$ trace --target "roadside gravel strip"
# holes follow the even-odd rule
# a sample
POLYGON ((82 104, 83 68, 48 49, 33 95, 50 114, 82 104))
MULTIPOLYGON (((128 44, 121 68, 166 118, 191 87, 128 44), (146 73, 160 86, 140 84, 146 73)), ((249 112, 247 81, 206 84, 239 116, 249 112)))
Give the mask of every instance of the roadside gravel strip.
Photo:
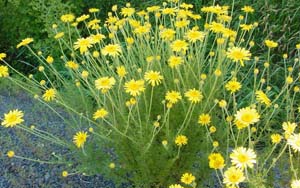
MULTIPOLYGON (((37 159, 46 160, 53 157, 52 153, 64 153, 63 149, 45 142, 38 138, 17 129, 12 128, 8 129, 0 126, 0 188, 80 188, 78 187, 87 188, 111 188, 115 187, 112 181, 105 179, 101 175, 93 176, 74 175, 63 178, 60 173, 65 170, 65 166, 42 164, 24 160, 14 158, 10 159, 5 155, 8 150, 12 150, 19 156, 37 159)), ((25 119, 26 125, 33 125, 38 128, 44 130, 48 130, 54 134, 68 137, 65 129, 64 122, 60 119, 50 110, 46 108, 27 95, 21 92, 12 93, 6 92, 0 92, 0 117, 2 118, 3 114, 13 109, 21 109, 25 114, 25 119)))

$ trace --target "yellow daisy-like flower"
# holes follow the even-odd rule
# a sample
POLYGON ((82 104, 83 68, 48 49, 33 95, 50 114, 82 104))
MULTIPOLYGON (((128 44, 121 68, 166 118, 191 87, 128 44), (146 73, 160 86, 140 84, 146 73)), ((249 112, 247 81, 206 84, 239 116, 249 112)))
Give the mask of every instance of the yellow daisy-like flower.
POLYGON ((102 54, 106 56, 107 55, 114 57, 115 57, 121 54, 122 52, 121 46, 118 44, 108 44, 110 45, 106 45, 101 51, 102 54))
POLYGON ((73 14, 64 14, 66 15, 62 15, 60 19, 61 19, 62 22, 64 22, 68 23, 74 21, 75 17, 73 14))
POLYGON ((93 114, 93 119, 97 120, 97 119, 101 118, 101 119, 105 118, 108 114, 108 112, 103 108, 99 109, 93 114))
POLYGON ((0 66, 0 78, 3 77, 8 77, 9 75, 9 70, 7 66, 1 65, 0 66))
POLYGON ((185 188, 179 184, 173 184, 168 187, 170 188, 185 188))
POLYGON ((163 76, 159 73, 161 72, 155 71, 154 71, 150 70, 152 71, 147 71, 144 76, 145 80, 153 87, 159 85, 163 79, 163 76))
POLYGON ((54 99, 56 95, 56 90, 52 88, 51 88, 47 90, 46 90, 42 97, 44 97, 42 98, 46 101, 50 101, 54 99))
POLYGON ((273 144, 277 144, 281 142, 282 138, 283 137, 279 134, 272 134, 271 137, 271 141, 273 144))
POLYGON ((209 125, 211 122, 211 116, 208 114, 201 114, 200 116, 199 114, 198 123, 201 125, 209 125))
POLYGON ((240 169, 238 169, 234 167, 232 167, 228 168, 224 173, 224 176, 223 183, 226 184, 227 187, 238 187, 238 184, 244 181, 245 179, 245 177, 243 171, 240 169))
POLYGON ((120 66, 116 68, 117 73, 120 78, 126 77, 125 76, 127 73, 126 68, 124 66, 120 66))
POLYGON ((97 8, 90 8, 89 11, 91 13, 95 13, 101 11, 97 8))
POLYGON ((64 32, 60 32, 58 33, 53 37, 56 39, 62 38, 64 36, 64 32))
POLYGON ((222 155, 219 153, 211 153, 208 158, 209 160, 209 167, 213 169, 223 169, 225 165, 224 163, 224 159, 222 155))
POLYGON ((195 180, 196 179, 195 176, 194 176, 190 173, 184 173, 181 177, 181 182, 188 185, 192 184, 195 180))
POLYGON ((175 144, 180 147, 187 144, 188 142, 188 138, 186 136, 182 135, 178 135, 175 140, 175 144))
POLYGON ((125 7, 121 9, 121 15, 125 16, 123 17, 128 17, 132 16, 135 12, 135 9, 130 7, 125 7))
POLYGON ((290 136, 289 137, 287 141, 287 143, 291 146, 294 151, 298 151, 299 153, 300 149, 300 134, 293 134, 290 136))
POLYGON ((34 38, 26 38, 22 40, 17 46, 17 48, 18 48, 22 46, 26 46, 35 40, 32 39, 34 38))
POLYGON ((96 80, 95 81, 95 85, 96 89, 103 91, 101 92, 104 93, 110 89, 114 86, 116 82, 114 78, 112 77, 102 77, 96 80))
POLYGON ((46 61, 48 64, 52 64, 54 61, 53 57, 51 56, 47 56, 46 61))
POLYGON ((271 101, 268 97, 262 90, 257 90, 255 94, 256 94, 256 100, 261 103, 267 105, 265 106, 269 106, 271 105, 271 101))
POLYGON ((73 140, 74 144, 79 148, 83 147, 86 141, 87 137, 88 137, 87 132, 80 131, 78 132, 74 135, 73 140))
POLYGON ((240 90, 242 86, 240 82, 238 82, 236 78, 233 78, 232 80, 228 82, 225 86, 226 90, 231 91, 229 92, 234 93, 240 90))
POLYGON ((245 107, 247 108, 243 108, 236 112, 238 113, 235 114, 235 118, 237 122, 245 126, 242 127, 246 127, 259 121, 260 116, 257 112, 256 109, 251 108, 249 107, 245 107))
POLYGON ((67 61, 65 65, 66 67, 71 69, 75 70, 79 68, 79 65, 73 61, 67 61))
POLYGON ((0 61, 4 60, 4 57, 5 59, 7 55, 4 53, 0 53, 0 61))
POLYGON ((125 88, 125 92, 130 94, 130 95, 135 97, 136 96, 140 95, 145 89, 144 85, 144 81, 142 80, 135 80, 133 79, 125 83, 124 88, 125 88))
POLYGON ((12 110, 5 114, 4 115, 4 119, 2 123, 0 124, 3 126, 7 128, 9 127, 13 127, 24 122, 23 115, 24 117, 24 113, 21 111, 17 109, 13 110, 12 110))
POLYGON ((238 47, 232 47, 230 48, 229 48, 227 53, 226 53, 228 58, 235 62, 240 62, 241 66, 244 66, 244 61, 250 60, 251 54, 249 51, 244 48, 238 47))
POLYGON ((274 41, 270 40, 266 40, 264 41, 266 46, 269 48, 274 48, 278 46, 278 43, 274 41))
POLYGON ((185 38, 190 42, 194 43, 198 41, 203 41, 204 37, 205 37, 205 33, 200 31, 194 30, 190 30, 185 34, 185 38))
POLYGON ((255 152, 251 149, 249 148, 247 149, 243 147, 239 147, 235 149, 234 149, 232 153, 230 155, 231 160, 232 164, 236 166, 237 168, 244 169, 248 167, 250 168, 254 168, 253 167, 256 162, 256 156, 255 152))
POLYGON ((165 99, 172 104, 174 104, 178 102, 178 101, 182 99, 182 97, 179 92, 175 91, 168 91, 165 96, 165 99))
POLYGON ((284 131, 285 131, 285 138, 288 139, 293 132, 294 134, 295 129, 297 126, 297 124, 296 123, 292 123, 288 121, 289 122, 283 122, 282 126, 284 131))
POLYGON ((172 29, 163 29, 160 33, 160 38, 161 36, 162 40, 168 41, 172 41, 175 37, 176 32, 172 29))
POLYGON ((184 93, 185 97, 187 97, 189 101, 191 101, 193 103, 198 103, 202 101, 203 97, 202 92, 197 90, 194 88, 192 89, 191 89, 186 92, 185 91, 185 95, 184 93))
POLYGON ((91 16, 89 15, 84 14, 81 16, 76 18, 76 22, 81 22, 89 18, 91 16))
POLYGON ((246 13, 253 13, 254 11, 254 9, 250 6, 244 6, 241 10, 245 12, 246 13))
POLYGON ((62 177, 67 177, 68 176, 68 172, 67 171, 63 171, 62 173, 62 177))
POLYGON ((176 68, 183 63, 183 58, 178 56, 170 56, 170 58, 168 60, 168 65, 172 68, 176 68))
POLYGON ((15 152, 10 150, 10 151, 7 152, 7 157, 10 158, 14 157, 15 156, 15 152))
POLYGON ((187 51, 188 47, 188 43, 186 41, 182 40, 178 40, 180 39, 176 40, 173 42, 172 43, 170 46, 172 50, 172 51, 177 52, 183 52, 187 51))
POLYGON ((88 48, 92 47, 92 40, 89 38, 79 38, 74 44, 74 48, 75 50, 79 49, 81 54, 82 54, 88 51, 88 48))

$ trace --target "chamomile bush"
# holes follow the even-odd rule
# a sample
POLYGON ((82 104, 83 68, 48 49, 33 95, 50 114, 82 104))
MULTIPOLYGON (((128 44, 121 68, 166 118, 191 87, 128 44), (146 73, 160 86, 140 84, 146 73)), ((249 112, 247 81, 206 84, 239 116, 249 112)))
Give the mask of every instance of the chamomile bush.
MULTIPOLYGON (((221 187, 268 187, 272 186, 272 169, 283 161, 289 168, 287 175, 292 187, 299 187, 300 181, 298 177, 300 141, 297 125, 298 120, 299 76, 296 71, 299 67, 299 53, 300 45, 297 45, 297 57, 289 57, 284 53, 280 62, 273 62, 271 56, 278 43, 270 39, 264 40, 265 54, 262 58, 251 55, 251 48, 256 45, 252 35, 259 23, 248 21, 254 12, 253 7, 245 6, 241 9, 243 15, 234 15, 235 7, 214 5, 194 10, 193 5, 171 0, 160 5, 148 7, 144 10, 135 10, 129 3, 124 7, 113 6, 106 20, 100 20, 95 16, 99 9, 95 8, 89 9, 89 13, 76 17, 70 13, 61 16, 61 20, 53 25, 54 39, 62 50, 60 59, 55 59, 49 54, 38 54, 30 46, 34 39, 26 38, 18 44, 17 48, 25 48, 35 56, 40 63, 39 70, 44 76, 45 80, 37 80, 34 76, 20 74, 5 61, 6 53, 1 53, 0 75, 19 85, 33 95, 36 99, 55 111, 55 106, 61 106, 71 115, 68 119, 71 135, 65 138, 60 138, 37 127, 30 128, 22 118, 27 114, 20 109, 9 110, 2 118, 1 126, 27 131, 45 140, 69 149, 70 154, 48 161, 27 158, 21 154, 8 151, 7 156, 47 163, 66 163, 66 170, 62 172, 62 176, 66 177, 76 173, 94 174, 103 173, 118 182, 129 182, 132 187, 168 187, 172 188, 213 186, 216 181, 221 187), (11 78, 8 72, 14 72, 23 76, 23 80, 11 78), (57 69, 55 64, 65 64, 65 70, 57 69)), ((57 112, 58 117, 65 119, 61 114, 57 112)))

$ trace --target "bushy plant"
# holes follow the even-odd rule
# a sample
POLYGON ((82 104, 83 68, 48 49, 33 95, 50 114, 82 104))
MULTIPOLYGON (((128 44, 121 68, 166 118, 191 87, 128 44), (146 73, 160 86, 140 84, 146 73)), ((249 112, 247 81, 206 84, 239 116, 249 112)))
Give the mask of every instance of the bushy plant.
MULTIPOLYGON (((289 170, 292 187, 298 187, 298 157, 300 137, 297 128, 299 118, 297 114, 299 89, 298 84, 299 76, 296 71, 299 67, 299 53, 300 45, 297 45, 297 57, 289 57, 284 53, 280 62, 272 62, 272 54, 278 43, 270 39, 264 40, 265 55, 261 58, 254 56, 250 51, 256 44, 252 34, 259 23, 247 21, 253 16, 254 8, 245 5, 241 10, 243 15, 233 16, 234 7, 214 5, 201 8, 201 12, 193 11, 193 5, 171 0, 159 6, 150 6, 143 10, 137 10, 128 3, 123 7, 113 6, 106 20, 101 22, 95 15, 100 10, 96 8, 89 9, 89 13, 76 18, 72 13, 60 16, 61 22, 53 25, 54 38, 61 49, 61 58, 54 58, 49 54, 38 54, 30 47, 35 39, 27 38, 18 44, 18 48, 24 47, 34 55, 40 64, 39 71, 48 79, 38 80, 35 76, 20 74, 24 80, 9 77, 8 71, 19 73, 5 61, 5 53, 1 54, 0 76, 6 77, 32 94, 36 99, 55 111, 52 106, 60 105, 70 114, 70 118, 66 120, 74 134, 66 138, 60 138, 36 127, 31 130, 23 120, 24 112, 18 109, 7 112, 2 119, 2 126, 9 128, 19 128, 70 150, 70 154, 48 163, 66 163, 68 170, 61 173, 64 177, 77 173, 93 174, 104 173, 118 182, 129 181, 132 187, 168 187, 172 188, 213 186, 216 181, 220 186, 238 187, 242 184, 252 187, 272 187, 271 169, 282 160, 288 159, 289 170), (63 64, 65 69, 57 69, 58 64, 63 64), (31 90, 37 87, 40 92, 31 90)), ((48 162, 23 157, 9 150, 8 156, 40 162, 48 162)), ((58 117, 64 118, 57 112, 58 117)))

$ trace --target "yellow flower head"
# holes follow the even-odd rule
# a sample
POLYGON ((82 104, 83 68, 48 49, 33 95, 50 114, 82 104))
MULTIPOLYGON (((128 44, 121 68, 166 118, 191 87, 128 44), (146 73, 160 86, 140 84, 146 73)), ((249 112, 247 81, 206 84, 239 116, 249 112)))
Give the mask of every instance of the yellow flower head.
POLYGON ((54 60, 52 56, 47 56, 46 61, 48 64, 52 64, 54 60))
POLYGON ((236 122, 241 123, 239 124, 245 125, 242 127, 246 127, 259 121, 260 116, 255 109, 249 107, 245 107, 247 108, 243 108, 238 111, 237 112, 235 115, 236 122))
POLYGON ((190 30, 185 34, 185 38, 190 42, 194 43, 198 41, 202 41, 201 42, 203 41, 205 36, 204 32, 199 31, 195 30, 190 30))
POLYGON ((170 188, 185 188, 179 184, 173 184, 168 187, 170 188))
POLYGON ((201 125, 209 125, 211 122, 211 116, 208 114, 201 114, 200 116, 199 114, 198 123, 201 125))
POLYGON ((172 68, 176 68, 183 63, 183 58, 178 56, 173 56, 172 54, 168 60, 168 65, 172 68))
POLYGON ((32 42, 33 42, 33 38, 26 38, 22 40, 17 46, 17 48, 21 47, 22 46, 26 46, 32 42))
POLYGON ((244 66, 244 61, 250 60, 251 54, 249 51, 244 48, 238 47, 232 47, 230 48, 229 48, 227 53, 226 53, 228 58, 235 62, 240 62, 241 66, 244 66))
POLYGON ((152 71, 147 71, 144 76, 145 80, 153 87, 159 85, 163 79, 163 76, 159 73, 161 72, 155 71, 154 71, 150 70, 152 71))
POLYGON ((163 29, 160 33, 160 38, 161 36, 162 40, 168 41, 172 41, 175 37, 176 32, 172 29, 163 29))
POLYGON ((230 81, 226 83, 228 84, 225 85, 226 90, 231 91, 229 92, 234 93, 240 90, 242 86, 241 83, 236 80, 236 78, 234 78, 230 81))
POLYGON ((268 97, 262 90, 257 90, 255 94, 256 94, 256 100, 261 103, 267 105, 265 106, 269 106, 271 105, 271 101, 268 97))
POLYGON ((106 117, 108 114, 108 113, 104 108, 100 108, 102 109, 98 109, 93 115, 93 118, 96 120, 100 118, 102 119, 106 117))
POLYGON ((224 163, 224 159, 222 155, 219 153, 211 153, 208 158, 209 160, 209 167, 213 169, 223 169, 225 165, 224 163))
POLYGON ((120 78, 123 78, 127 73, 126 68, 124 66, 120 66, 116 68, 117 73, 120 78))
POLYGON ((87 37, 89 38, 81 38, 77 39, 77 40, 74 44, 74 48, 75 50, 79 49, 81 54, 82 54, 88 51, 88 48, 92 47, 92 42, 91 38, 87 37))
POLYGON ((62 173, 62 177, 67 177, 68 176, 68 172, 67 171, 63 171, 62 173))
POLYGON ((64 14, 66 15, 62 15, 60 19, 61 19, 62 22, 70 23, 70 22, 74 21, 75 17, 73 14, 64 14))
POLYGON ((265 40, 265 45, 269 48, 274 48, 278 46, 278 43, 274 41, 270 40, 265 40))
POLYGON ((176 40, 173 42, 172 41, 171 47, 172 51, 177 52, 186 52, 188 48, 188 43, 186 41, 182 40, 178 40, 180 39, 176 40))
POLYGON ((130 95, 134 97, 140 95, 145 89, 144 85, 144 81, 142 80, 135 80, 133 79, 125 83, 124 88, 125 88, 125 92, 130 94, 130 95))
POLYGON ((135 12, 135 9, 133 8, 127 7, 125 7, 121 9, 121 15, 125 16, 123 17, 128 17, 132 16, 135 12))
POLYGON ((4 53, 0 53, 0 61, 4 60, 4 57, 5 59, 7 55, 4 53))
POLYGON ((73 61, 67 61, 65 65, 67 67, 71 69, 75 70, 79 68, 79 65, 73 61))
POLYGON ((110 45, 106 45, 101 51, 102 54, 106 56, 107 55, 114 57, 115 57, 121 54, 122 52, 121 46, 118 44, 108 44, 110 45))
POLYGON ((194 176, 190 173, 184 173, 181 177, 181 182, 188 185, 192 184, 195 180, 196 179, 195 176, 194 176))
POLYGON ((95 81, 95 85, 96 89, 100 90, 104 93, 110 89, 114 86, 116 82, 114 78, 112 77, 102 77, 96 80, 95 81))
POLYGON ((282 141, 282 136, 279 134, 272 134, 271 137, 271 141, 273 144, 277 144, 280 143, 281 139, 282 141))
POLYGON ((74 144, 79 148, 83 147, 83 146, 86 141, 87 137, 88 137, 87 132, 80 131, 78 132, 74 135, 73 140, 74 144))
POLYGON ((256 162, 256 156, 255 152, 251 149, 249 148, 247 149, 243 147, 239 147, 235 149, 234 149, 232 153, 230 155, 231 160, 232 164, 236 166, 237 168, 244 169, 248 167, 251 168, 253 168, 253 166, 256 162))
POLYGON ((44 96, 42 96, 45 101, 50 101, 54 99, 56 95, 56 90, 52 88, 48 89, 47 89, 43 95, 44 96))
POLYGON ((53 37, 56 39, 62 38, 64 36, 64 32, 60 32, 58 33, 53 37))
POLYGON ((244 6, 241 10, 245 12, 246 13, 253 13, 254 11, 254 9, 250 6, 244 6))
POLYGON ((182 98, 179 92, 175 91, 168 91, 165 96, 165 99, 172 104, 174 104, 178 102, 178 101, 182 99, 182 98))
POLYGON ((182 135, 178 135, 175 140, 175 144, 180 147, 187 144, 188 142, 188 138, 186 136, 182 135))
POLYGON ((23 112, 17 109, 16 110, 12 110, 5 114, 4 115, 4 119, 2 123, 0 124, 3 126, 7 128, 9 127, 13 127, 24 122, 23 116, 24 116, 23 112))
POLYGON ((14 157, 15 156, 15 152, 10 150, 10 151, 7 152, 7 157, 10 158, 14 157))
POLYGON ((224 173, 224 176, 223 183, 226 184, 227 187, 238 187, 238 184, 244 181, 245 179, 245 177, 243 171, 240 169, 238 169, 234 167, 232 167, 228 168, 224 173))
POLYGON ((297 150, 299 153, 300 149, 300 135, 299 133, 297 134, 293 134, 290 136, 289 137, 287 141, 288 143, 296 153, 297 150))
POLYGON ((9 70, 7 66, 1 65, 0 66, 0 78, 3 77, 8 77, 9 75, 9 70))
POLYGON ((193 103, 198 103, 202 101, 203 97, 202 92, 197 90, 194 88, 192 89, 191 89, 186 92, 185 91, 185 95, 184 93, 185 97, 187 97, 189 101, 191 101, 193 103))

